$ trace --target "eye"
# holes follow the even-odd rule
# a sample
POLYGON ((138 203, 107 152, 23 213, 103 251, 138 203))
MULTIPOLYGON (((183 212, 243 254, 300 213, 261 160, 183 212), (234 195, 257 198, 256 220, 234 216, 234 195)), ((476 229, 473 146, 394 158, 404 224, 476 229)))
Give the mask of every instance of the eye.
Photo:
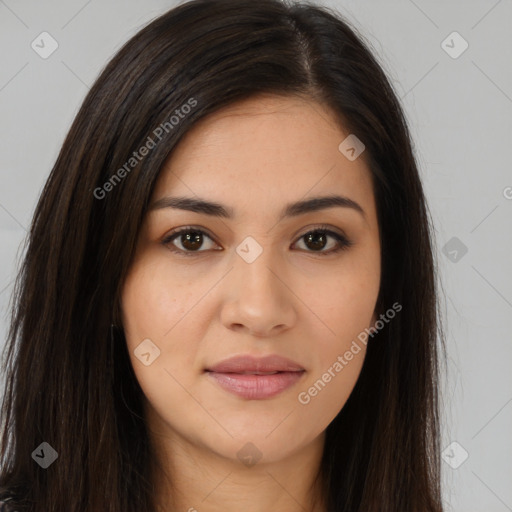
MULTIPOLYGON (((196 253, 212 250, 213 244, 217 245, 209 235, 202 229, 191 227, 183 227, 171 233, 163 239, 161 243, 175 253, 186 256, 192 256, 196 253), (205 246, 205 239, 210 241, 211 243, 205 246)), ((296 244, 304 239, 305 249, 306 252, 314 252, 322 254, 331 254, 350 247, 354 244, 344 236, 331 230, 324 226, 319 226, 301 236, 296 244), (330 238, 335 242, 328 243, 330 238), (327 246, 329 250, 324 250, 327 246)), ((213 249, 214 250, 223 250, 221 249, 213 249)))
POLYGON ((319 226, 313 230, 309 231, 300 237, 298 241, 304 240, 307 252, 315 252, 323 254, 332 254, 342 250, 347 249, 354 244, 344 236, 331 230, 324 226, 319 226), (334 243, 331 243, 328 250, 324 250, 328 245, 328 238, 334 239, 334 243))
POLYGON ((168 247, 173 252, 188 256, 192 256, 196 252, 206 252, 198 249, 204 245, 204 238, 209 239, 212 243, 213 240, 204 230, 191 227, 184 227, 186 228, 181 228, 173 232, 162 240, 162 244, 168 247), (175 241, 181 245, 181 247, 175 245, 175 241))

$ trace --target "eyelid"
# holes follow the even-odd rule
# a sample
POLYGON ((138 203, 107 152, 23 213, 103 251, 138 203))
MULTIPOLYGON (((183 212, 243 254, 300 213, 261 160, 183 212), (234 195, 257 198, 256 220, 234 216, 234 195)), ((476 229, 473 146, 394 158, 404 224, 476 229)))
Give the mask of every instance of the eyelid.
POLYGON ((298 231, 298 233, 294 236, 297 240, 301 238, 307 234, 311 232, 319 231, 336 234, 337 235, 344 238, 348 241, 348 236, 339 228, 330 225, 322 224, 312 224, 305 227, 298 231))

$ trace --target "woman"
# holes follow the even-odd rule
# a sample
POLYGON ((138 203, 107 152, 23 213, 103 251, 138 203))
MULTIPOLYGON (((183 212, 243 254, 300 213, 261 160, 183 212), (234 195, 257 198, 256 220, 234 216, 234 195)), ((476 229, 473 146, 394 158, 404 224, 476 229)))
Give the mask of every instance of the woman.
POLYGON ((3 497, 12 497, 17 510, 43 511, 235 510, 392 511, 441 512, 439 468, 438 363, 437 334, 441 342, 431 223, 403 112, 387 78, 359 36, 335 13, 320 7, 269 0, 193 0, 167 12, 135 35, 113 58, 90 91, 69 132, 36 209, 23 267, 17 282, 7 353, 0 480, 3 497))

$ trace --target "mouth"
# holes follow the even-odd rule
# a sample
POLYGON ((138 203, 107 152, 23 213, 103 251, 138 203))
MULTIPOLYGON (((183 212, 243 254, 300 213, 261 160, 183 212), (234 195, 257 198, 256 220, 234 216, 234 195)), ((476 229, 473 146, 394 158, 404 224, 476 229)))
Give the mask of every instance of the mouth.
POLYGON ((272 398, 294 385, 302 378, 306 371, 303 367, 291 360, 277 355, 273 355, 261 358, 257 358, 250 356, 239 356, 224 361, 205 370, 207 377, 211 379, 223 389, 242 398, 255 400, 272 398))

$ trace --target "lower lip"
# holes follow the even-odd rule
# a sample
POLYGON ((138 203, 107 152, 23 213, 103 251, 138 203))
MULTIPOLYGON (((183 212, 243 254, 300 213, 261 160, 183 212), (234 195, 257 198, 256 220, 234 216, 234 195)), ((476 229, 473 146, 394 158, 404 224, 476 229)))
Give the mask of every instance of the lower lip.
POLYGON ((264 399, 273 397, 297 383, 305 372, 303 371, 296 371, 294 372, 281 372, 269 375, 240 374, 232 373, 227 373, 207 372, 209 376, 213 379, 224 389, 238 396, 248 399, 264 399))

